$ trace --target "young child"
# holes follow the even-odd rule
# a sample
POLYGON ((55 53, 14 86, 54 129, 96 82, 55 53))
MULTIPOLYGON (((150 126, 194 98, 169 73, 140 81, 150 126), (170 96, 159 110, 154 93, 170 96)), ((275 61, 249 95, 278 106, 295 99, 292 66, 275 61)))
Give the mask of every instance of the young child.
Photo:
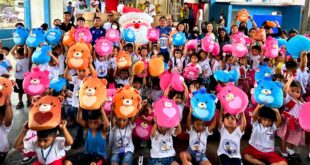
POLYGON ((113 79, 114 82, 114 75, 113 77, 115 70, 116 72, 117 66, 116 61, 116 57, 119 52, 120 48, 119 50, 119 47, 114 46, 113 49, 112 54, 109 56, 108 61, 108 80, 110 83, 113 79))
POLYGON ((200 58, 199 65, 200 65, 202 69, 202 73, 200 77, 202 85, 203 84, 205 84, 206 87, 209 86, 210 81, 210 77, 212 74, 212 72, 210 64, 210 59, 206 58, 209 56, 207 56, 207 52, 203 51, 202 49, 199 53, 200 58))
POLYGON ((281 116, 278 109, 273 108, 269 108, 263 105, 258 105, 254 111, 252 115, 252 127, 253 125, 251 137, 249 141, 249 146, 244 149, 243 155, 244 159, 250 163, 260 165, 264 165, 266 164, 262 161, 266 161, 273 165, 287 165, 287 160, 275 152, 275 132, 280 126, 282 121, 281 116))
POLYGON ((1 54, 0 52, 0 76, 5 75, 5 76, 9 76, 9 67, 5 61, 4 60, 4 54, 1 54))
POLYGON ((277 132, 277 135, 282 139, 281 142, 281 155, 285 157, 289 160, 292 159, 296 159, 299 161, 301 161, 299 157, 298 157, 293 149, 294 146, 305 145, 305 132, 300 126, 298 123, 299 114, 302 106, 303 105, 303 101, 301 101, 302 88, 301 84, 297 81, 295 81, 292 75, 288 75, 287 78, 287 82, 283 88, 284 95, 286 96, 285 98, 284 105, 282 108, 283 123, 277 132))
POLYGON ((132 164, 133 159, 134 147, 132 139, 132 132, 135 127, 135 124, 133 124, 134 119, 129 120, 129 118, 122 118, 116 117, 112 123, 113 123, 113 127, 110 131, 110 138, 109 136, 110 148, 111 154, 112 154, 110 162, 111 162, 111 165, 126 164, 132 164))
POLYGON ((199 73, 197 74, 201 75, 202 71, 202 69, 200 65, 198 64, 199 60, 199 58, 200 58, 198 54, 194 53, 192 55, 191 53, 190 59, 190 63, 187 64, 187 66, 195 65, 195 67, 197 67, 199 71, 199 73))
POLYGON ((65 137, 57 137, 57 132, 58 128, 48 129, 50 130, 37 131, 37 140, 30 143, 23 143, 24 138, 29 128, 28 127, 28 122, 26 122, 14 145, 14 148, 19 150, 26 149, 30 151, 36 152, 38 160, 38 161, 33 164, 37 165, 41 165, 45 164, 54 165, 60 165, 66 154, 65 151, 66 146, 68 146, 72 145, 73 141, 73 140, 69 132, 66 127, 66 121, 61 121, 60 125, 59 123, 59 128, 64 136, 65 137))
MULTIPOLYGON (((130 79, 131 77, 129 71, 127 69, 123 69, 119 71, 119 77, 118 75, 116 79, 115 80, 115 81, 118 87, 119 86, 123 86, 127 84, 130 84, 130 79)), ((115 75, 116 75, 118 70, 116 70, 115 75)))
MULTIPOLYGON (((59 77, 60 70, 59 66, 59 63, 57 61, 51 60, 49 62, 46 70, 50 71, 49 72, 49 79, 51 80, 60 78, 59 77)), ((53 54, 57 59, 58 55, 59 54, 54 53, 53 54)))
POLYGON ((228 113, 224 114, 223 109, 221 109, 219 117, 218 125, 218 129, 221 137, 219 146, 217 152, 221 162, 221 164, 226 165, 240 165, 242 164, 240 151, 240 144, 241 138, 243 135, 245 131, 246 125, 246 119, 244 113, 244 112, 240 114, 240 118, 241 122, 239 126, 238 124, 238 120, 236 117, 236 115, 232 115, 228 113))
POLYGON ((103 79, 101 78, 106 78, 107 75, 108 65, 109 64, 107 58, 103 56, 99 56, 95 55, 94 65, 98 75, 98 78, 103 79))
POLYGON ((259 65, 261 61, 262 63, 261 51, 261 47, 259 45, 255 45, 251 47, 250 59, 251 63, 250 61, 251 67, 252 69, 256 69, 259 65))
POLYGON ((172 70, 176 70, 180 72, 181 74, 185 66, 185 58, 182 54, 182 50, 177 48, 177 49, 172 48, 173 52, 171 53, 172 55, 170 59, 170 69, 172 70))
POLYGON ((239 71, 238 69, 239 74, 238 87, 244 91, 248 96, 251 96, 250 92, 251 88, 251 84, 249 83, 251 83, 247 77, 247 72, 250 68, 250 66, 248 64, 248 60, 246 56, 239 58, 239 71))
POLYGON ((238 62, 237 64, 236 62, 236 58, 234 56, 230 55, 226 55, 225 59, 226 67, 225 67, 228 72, 234 69, 238 70, 239 68, 238 62))
POLYGON ((191 165, 190 161, 201 165, 212 165, 206 156, 207 142, 207 138, 208 136, 214 134, 212 133, 216 125, 216 119, 214 118, 210 126, 206 127, 205 122, 193 117, 193 124, 192 122, 192 106, 190 109, 190 113, 188 114, 187 123, 187 132, 189 135, 189 146, 187 150, 180 153, 180 157, 183 165, 191 165))
POLYGON ((87 133, 87 135, 85 143, 84 153, 80 154, 74 155, 70 157, 65 161, 64 165, 80 164, 89 165, 96 164, 100 162, 102 163, 100 164, 106 164, 107 162, 107 139, 106 141, 109 125, 109 121, 105 112, 102 108, 100 110, 90 111, 88 113, 87 121, 83 119, 82 114, 82 110, 79 108, 77 120, 80 125, 85 128, 88 128, 87 133))
MULTIPOLYGON (((30 61, 28 57, 27 51, 22 47, 19 48, 15 45, 10 52, 16 60, 15 76, 16 80, 16 86, 14 87, 14 91, 18 93, 18 99, 19 101, 17 105, 16 104, 16 109, 20 109, 24 107, 24 105, 22 99, 24 92, 22 85, 24 77, 23 76, 29 69, 30 61)), ((30 106, 30 98, 28 97, 27 103, 27 107, 30 106)))
POLYGON ((0 164, 5 160, 7 152, 9 151, 8 133, 9 133, 12 127, 13 119, 13 114, 11 104, 11 98, 9 97, 7 97, 4 103, 4 105, 0 106, 0 140, 1 138, 0 147, 0 164))
POLYGON ((151 133, 151 145, 152 147, 150 151, 150 157, 151 157, 148 163, 150 165, 155 165, 159 164, 166 165, 177 165, 179 164, 175 161, 175 157, 176 153, 174 148, 173 147, 173 140, 172 136, 176 137, 178 135, 182 132, 180 123, 176 128, 165 128, 158 125, 155 120, 155 124, 153 126, 151 133))

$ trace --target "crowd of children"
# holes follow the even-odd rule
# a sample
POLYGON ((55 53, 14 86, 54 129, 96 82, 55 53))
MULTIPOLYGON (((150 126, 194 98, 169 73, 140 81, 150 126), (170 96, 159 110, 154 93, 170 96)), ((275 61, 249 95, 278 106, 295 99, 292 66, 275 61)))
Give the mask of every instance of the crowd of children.
MULTIPOLYGON (((210 22, 200 34, 197 28, 187 29, 182 22, 176 27, 170 27, 166 26, 167 19, 163 15, 160 19, 160 26, 156 27, 160 32, 160 38, 158 42, 142 46, 122 41, 114 45, 112 53, 107 56, 98 56, 94 50, 88 68, 75 70, 69 68, 66 56, 68 48, 61 44, 54 46, 48 54, 52 59, 45 65, 39 65, 40 70, 48 70, 50 80, 62 77, 67 80, 67 87, 59 92, 47 90, 44 95, 61 96, 66 97, 62 109, 62 120, 57 128, 41 131, 30 131, 27 123, 22 127, 22 131, 15 141, 14 148, 21 151, 24 157, 22 163, 26 164, 36 156, 37 160, 36 164, 66 165, 85 164, 119 164, 128 165, 133 163, 135 148, 150 146, 150 159, 143 161, 151 165, 185 164, 183 165, 196 164, 207 165, 212 163, 207 156, 207 138, 215 132, 219 132, 220 136, 217 152, 221 165, 240 165, 246 163, 261 165, 267 164, 284 165, 291 161, 302 163, 299 157, 295 152, 294 147, 309 144, 310 136, 300 127, 298 120, 301 107, 309 98, 310 88, 309 77, 310 53, 302 52, 299 59, 294 59, 280 53, 274 60, 264 56, 263 42, 257 42, 252 36, 256 29, 256 25, 249 30, 243 24, 232 26, 230 34, 224 29, 215 29, 210 22), (246 118, 245 111, 235 116, 224 111, 219 101, 217 105, 218 115, 215 115, 211 122, 207 123, 192 116, 192 108, 189 102, 193 92, 205 87, 209 93, 217 94, 216 87, 217 83, 223 86, 227 84, 215 80, 213 74, 220 69, 228 72, 234 69, 239 73, 239 80, 234 84, 245 92, 251 101, 250 89, 255 87, 250 75, 259 66, 264 64, 271 68, 273 79, 283 82, 284 104, 282 109, 272 108, 259 104, 251 114, 251 118, 246 118), (91 111, 83 110, 79 105, 79 92, 83 79, 96 75, 101 79, 106 79, 108 83, 107 88, 121 88, 128 84, 138 90, 143 101, 140 112, 133 118, 121 118, 105 111, 103 107, 99 110, 91 111), (165 64, 165 70, 169 72, 175 71, 181 74, 187 66, 195 66, 198 70, 198 78, 191 80, 185 80, 183 84, 183 92, 175 91, 169 86, 165 91, 160 88, 160 78, 145 74, 141 77, 135 76, 130 68, 121 70, 117 68, 116 57, 123 50, 129 52, 133 64, 139 61, 148 62, 155 57, 162 57, 165 64), (153 112, 153 103, 163 96, 175 101, 180 111, 180 124, 174 128, 166 128, 158 125, 153 112), (240 32, 248 34, 253 43, 248 45, 249 52, 246 56, 238 58, 222 49, 224 45, 231 43, 232 37, 240 32), (198 39, 198 47, 193 50, 188 50, 183 46, 178 47, 169 42, 166 36, 173 30, 186 33, 187 39, 198 39), (133 135, 133 131, 136 126, 135 121, 139 118, 152 127, 148 142, 144 141, 133 135), (201 49, 200 39, 207 35, 212 36, 214 42, 218 42, 220 46, 220 53, 215 56, 201 49), (174 148, 175 137, 185 132, 189 135, 188 147, 178 154, 174 148), (247 120, 251 121, 252 131, 248 146, 242 151, 241 146, 241 138, 246 132, 247 120), (67 151, 78 148, 84 144, 84 148, 82 153, 66 156, 67 151), (281 141, 279 155, 275 149, 275 138, 280 137, 281 141), (75 130, 76 134, 73 139, 67 128, 67 126, 75 130), (133 143, 138 140, 138 144, 133 143)), ((31 57, 35 49, 24 45, 16 45, 10 50, 6 48, 1 48, 0 61, 0 72, 2 77, 8 77, 12 67, 7 55, 11 54, 15 59, 15 83, 14 90, 18 95, 18 103, 14 109, 18 110, 24 108, 23 97, 23 75, 37 65, 31 62, 31 57)), ((13 117, 10 97, 4 98, 0 96, 5 101, 0 108, 0 162, 4 161, 9 148, 7 136, 13 125, 13 117)), ((74 25, 69 23, 72 15, 68 12, 64 12, 64 23, 55 22, 55 26, 59 26, 65 33, 74 25)), ((95 27, 100 32, 92 34, 94 39, 105 35, 105 30, 99 17, 94 17, 95 27)), ((266 36, 284 37, 278 25, 279 36, 272 35, 272 29, 266 25, 261 25, 266 31, 266 36)), ((86 20, 82 17, 78 17, 76 26, 84 26, 86 20)), ((118 22, 113 21, 108 28, 119 30, 118 22)), ((292 30, 289 35, 289 39, 293 38, 298 32, 292 30)), ((31 106, 32 97, 27 96, 27 107, 31 106)), ((20 22, 17 26, 24 26, 20 22)))

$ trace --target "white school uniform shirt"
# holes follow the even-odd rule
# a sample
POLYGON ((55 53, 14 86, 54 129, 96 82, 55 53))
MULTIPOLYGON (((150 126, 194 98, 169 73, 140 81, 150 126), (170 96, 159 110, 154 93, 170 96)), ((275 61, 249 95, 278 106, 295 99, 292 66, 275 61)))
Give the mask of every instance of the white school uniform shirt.
POLYGON ((252 62, 252 69, 256 69, 259 65, 260 61, 260 57, 261 59, 260 55, 255 55, 257 56, 250 55, 250 59, 252 62))
POLYGON ((16 59, 15 78, 18 79, 24 79, 23 75, 28 71, 29 71, 29 58, 24 58, 22 59, 16 59))
POLYGON ((72 106, 78 108, 79 106, 79 91, 82 84, 82 80, 77 77, 79 76, 72 76, 72 83, 74 86, 72 98, 72 106))
POLYGON ((75 14, 83 14, 87 8, 85 8, 84 4, 86 3, 82 1, 83 2, 79 1, 76 1, 74 5, 73 6, 75 9, 75 14))
POLYGON ((105 13, 106 11, 105 7, 106 9, 106 3, 102 1, 101 4, 101 13, 105 13))
POLYGON ((273 123, 273 125, 269 127, 265 127, 260 123, 258 121, 252 122, 252 127, 253 125, 251 137, 248 143, 258 150, 262 152, 272 152, 274 151, 275 141, 275 131, 279 128, 277 128, 275 123, 273 123))
POLYGON ((49 72, 49 79, 52 80, 60 78, 59 77, 59 66, 55 65, 57 66, 52 66, 48 65, 47 69, 49 72))
POLYGON ((132 140, 132 132, 135 127, 135 124, 133 124, 129 123, 124 129, 121 129, 116 126, 113 127, 110 132, 110 137, 111 135, 110 141, 112 149, 112 153, 114 154, 118 154, 120 151, 124 149, 124 152, 134 152, 134 146, 132 140))
POLYGON ((237 158, 241 159, 240 149, 240 145, 241 137, 243 136, 244 132, 241 132, 239 125, 232 133, 229 133, 228 131, 223 124, 222 126, 223 127, 218 129, 221 136, 221 137, 219 145, 217 152, 218 156, 222 155, 223 154, 227 155, 230 158, 237 158))
POLYGON ((175 156, 176 153, 174 148, 173 147, 173 141, 172 136, 177 136, 173 133, 175 132, 175 128, 169 128, 171 129, 167 130, 165 135, 162 134, 157 131, 154 137, 151 136, 151 145, 152 147, 150 151, 151 158, 164 158, 171 157, 175 156))
POLYGON ((116 84, 122 84, 123 85, 130 84, 130 77, 127 77, 129 78, 122 80, 124 79, 118 78, 115 80, 116 84))
POLYGON ((4 122, 0 124, 0 152, 8 152, 10 148, 9 147, 8 136, 7 138, 9 131, 10 133, 10 131, 12 127, 13 123, 13 121, 9 127, 6 127, 4 124, 4 122))
POLYGON ((114 71, 117 67, 116 59, 117 58, 113 57, 109 59, 109 62, 108 69, 113 69, 114 71))
POLYGON ((201 65, 203 75, 201 76, 208 77, 211 75, 212 75, 212 71, 209 61, 210 60, 206 58, 205 60, 199 62, 200 67, 201 65))
POLYGON ((8 74, 9 73, 7 69, 7 68, 4 67, 0 65, 0 76, 4 74, 8 74))
MULTIPOLYGON (((90 3, 94 5, 99 5, 99 0, 94 0, 90 3)), ((91 8, 91 12, 96 12, 96 8, 91 5, 90 4, 91 8)))
POLYGON ((96 59, 94 61, 95 67, 99 78, 100 77, 105 77, 107 75, 107 71, 109 63, 107 60, 100 61, 96 59))
MULTIPOLYGON (((295 101, 295 103, 296 103, 294 107, 290 110, 289 111, 288 113, 296 118, 299 118, 299 113, 300 115, 301 108, 303 104, 303 103, 299 101, 295 101)), ((288 94, 287 94, 285 99, 284 101, 284 105, 291 101, 292 99, 292 97, 288 94)))
POLYGON ((171 65, 172 63, 171 67, 173 67, 171 69, 178 67, 177 68, 181 70, 179 71, 183 71, 184 67, 183 65, 185 62, 184 61, 185 59, 183 55, 181 58, 174 59, 176 58, 172 56, 171 59, 171 65))
POLYGON ((51 146, 50 146, 45 149, 40 148, 37 143, 37 140, 29 143, 25 143, 24 146, 24 148, 30 151, 36 152, 37 157, 39 162, 42 164, 49 164, 64 157, 66 155, 65 150, 65 138, 63 137, 56 137, 56 138, 51 146), (43 159, 46 158, 46 160, 43 159))
POLYGON ((213 59, 215 60, 212 60, 211 64, 211 68, 213 73, 218 70, 222 70, 221 66, 220 61, 213 59))
POLYGON ((107 22, 105 24, 104 22, 103 28, 106 30, 112 29, 111 28, 112 23, 111 22, 107 22))
POLYGON ((64 74, 65 66, 65 56, 62 54, 61 53, 58 57, 59 65, 59 75, 63 75, 64 74))
POLYGON ((195 153, 200 153, 204 154, 206 152, 207 146, 207 140, 208 136, 212 135, 214 133, 208 131, 208 127, 206 127, 204 131, 199 133, 197 133, 193 127, 192 125, 191 128, 188 132, 188 129, 187 132, 189 135, 189 148, 195 153))

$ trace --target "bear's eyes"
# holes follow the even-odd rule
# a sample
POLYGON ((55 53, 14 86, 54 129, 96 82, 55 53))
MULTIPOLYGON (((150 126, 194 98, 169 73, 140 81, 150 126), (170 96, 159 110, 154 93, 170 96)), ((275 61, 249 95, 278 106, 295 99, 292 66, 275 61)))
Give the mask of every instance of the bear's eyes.
POLYGON ((81 52, 83 53, 83 49, 81 52))
POLYGON ((262 87, 261 85, 261 89, 264 89, 263 85, 262 87))
POLYGON ((122 97, 123 101, 125 98, 126 97, 122 97))
POLYGON ((87 89, 88 89, 88 86, 84 87, 87 89))
POLYGON ((198 102, 199 100, 197 97, 196 101, 198 102))
POLYGON ((74 52, 77 50, 73 49, 74 52))
POLYGON ((135 98, 131 97, 132 100, 135 98))
POLYGON ((270 88, 271 92, 273 89, 274 88, 270 88))
POLYGON ((34 78, 30 77, 30 81, 31 80, 34 78))
POLYGON ((207 104, 209 102, 206 101, 205 103, 207 104))
POLYGON ((37 77, 40 79, 41 79, 41 76, 37 77))
POLYGON ((229 94, 231 91, 232 90, 228 90, 229 94))
POLYGON ((135 23, 135 21, 132 22, 135 23))
POLYGON ((97 88, 98 87, 93 88, 96 90, 97 88))
POLYGON ((138 21, 138 23, 141 23, 141 21, 138 21))

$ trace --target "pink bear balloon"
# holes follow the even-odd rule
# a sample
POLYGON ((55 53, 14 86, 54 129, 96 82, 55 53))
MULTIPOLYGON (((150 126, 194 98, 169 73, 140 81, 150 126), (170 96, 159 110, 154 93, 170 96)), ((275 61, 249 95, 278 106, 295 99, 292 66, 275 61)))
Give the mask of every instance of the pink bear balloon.
POLYGON ((171 83, 172 75, 170 72, 166 71, 164 73, 159 76, 160 80, 160 87, 162 91, 165 91, 170 84, 171 83))
POLYGON ((270 36, 269 36, 266 41, 265 44, 265 51, 264 55, 269 58, 276 58, 278 55, 279 49, 277 40, 270 36))
POLYGON ((195 39, 191 40, 189 40, 185 45, 185 46, 188 51, 191 50, 195 50, 198 46, 198 41, 195 39))
POLYGON ((191 80, 196 80, 198 78, 199 74, 199 70, 196 66, 192 64, 192 65, 187 66, 184 68, 184 72, 183 75, 185 79, 189 80, 193 81, 191 80))
POLYGON ((217 42, 214 44, 214 48, 212 52, 212 55, 215 56, 219 55, 220 51, 220 47, 218 43, 217 42))
POLYGON ((230 44, 225 44, 222 48, 223 52, 228 54, 232 54, 232 45, 230 44))
POLYGON ((214 45, 215 43, 210 35, 207 35, 201 40, 202 44, 202 49, 207 52, 212 52, 214 48, 214 45))
POLYGON ((136 126, 133 131, 134 135, 137 137, 138 137, 143 140, 149 140, 150 138, 151 131, 152 129, 152 125, 150 125, 147 123, 142 121, 141 117, 137 118, 135 122, 136 126))
POLYGON ((169 99, 166 97, 162 97, 162 98, 156 101, 154 105, 154 114, 156 118, 157 122, 158 125, 162 127, 168 128, 172 128, 177 126, 179 124, 180 120, 180 112, 178 107, 174 101, 169 99))
POLYGON ((116 93, 116 89, 115 89, 114 85, 110 85, 108 89, 107 90, 107 95, 106 100, 104 104, 104 109, 107 114, 110 114, 111 110, 111 106, 113 102, 113 98, 115 93, 116 93))
POLYGON ((120 38, 120 34, 118 30, 113 29, 109 29, 106 31, 105 38, 110 41, 115 43, 118 42, 119 42, 120 38))
POLYGON ((247 55, 248 51, 247 47, 241 43, 235 43, 233 44, 232 45, 232 55, 234 55, 234 56, 239 58, 244 56, 247 55))
POLYGON ((159 40, 159 36, 160 34, 159 30, 155 28, 150 28, 152 29, 148 29, 147 37, 149 41, 153 42, 157 42, 159 40))
POLYGON ((108 40, 101 37, 102 38, 100 38, 96 40, 95 49, 96 53, 100 56, 107 56, 112 53, 113 49, 113 47, 112 42, 111 42, 108 40))
POLYGON ((301 128, 303 128, 305 131, 310 132, 310 122, 309 118, 310 114, 310 102, 307 102, 303 104, 299 115, 299 121, 301 128))
POLYGON ((248 98, 245 92, 243 92, 240 88, 233 86, 225 86, 217 96, 221 103, 221 106, 222 104, 224 110, 229 113, 235 115, 245 111, 246 108, 248 104, 248 98))
POLYGON ((90 28, 83 27, 79 27, 75 30, 74 35, 75 41, 78 42, 82 40, 83 39, 85 43, 90 43, 92 40, 92 35, 89 29, 90 28))
POLYGON ((32 69, 32 72, 26 72, 24 75, 23 88, 26 94, 30 95, 31 96, 42 95, 49 86, 50 84, 49 76, 49 72, 47 70, 41 71, 38 67, 32 69))
POLYGON ((180 92, 184 91, 184 85, 183 87, 184 78, 177 72, 173 72, 172 74, 171 83, 171 87, 175 90, 180 92))

